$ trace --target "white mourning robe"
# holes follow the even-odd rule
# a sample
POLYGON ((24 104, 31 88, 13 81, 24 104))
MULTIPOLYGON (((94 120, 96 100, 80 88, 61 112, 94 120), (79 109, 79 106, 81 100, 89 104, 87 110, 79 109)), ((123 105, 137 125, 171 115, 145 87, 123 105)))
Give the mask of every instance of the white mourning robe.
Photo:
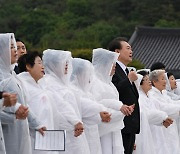
POLYGON ((163 121, 164 120, 168 117, 167 113, 163 112, 156 108, 152 99, 151 99, 144 93, 142 89, 140 89, 139 92, 139 101, 141 117, 140 127, 141 131, 139 132, 141 133, 136 136, 136 150, 134 150, 133 154, 163 154, 168 153, 167 143, 162 129, 164 126, 162 125, 163 121))
MULTIPOLYGON (((54 120, 53 113, 54 113, 53 109, 53 105, 54 105, 52 100, 48 95, 48 93, 39 86, 39 85, 32 77, 29 73, 30 72, 23 72, 18 75, 18 76, 21 80, 23 83, 25 89, 26 87, 27 95, 27 102, 31 109, 43 126, 45 126, 47 130, 54 130, 54 120)), ((57 154, 57 152, 53 151, 44 151, 36 150, 34 149, 35 141, 35 130, 30 130, 32 145, 32 154, 57 154)))
POLYGON ((99 132, 101 137, 102 149, 104 153, 107 152, 112 152, 112 154, 120 153, 124 153, 123 143, 122 142, 121 129, 123 129, 124 125, 123 120, 124 116, 120 111, 122 104, 119 100, 118 102, 118 93, 116 90, 116 89, 112 83, 108 84, 105 84, 98 79, 96 78, 94 78, 94 80, 92 84, 91 91, 97 102, 104 105, 104 106, 108 108, 108 111, 112 114, 111 119, 112 120, 108 123, 103 123, 99 124, 99 132), (112 150, 106 150, 110 148, 107 147, 112 147, 112 150))
POLYGON ((180 153, 179 140, 178 132, 176 123, 175 119, 178 117, 179 117, 180 106, 175 103, 174 102, 167 94, 162 92, 162 94, 157 88, 153 88, 150 92, 150 98, 152 98, 157 108, 158 108, 163 111, 167 113, 170 118, 174 119, 173 122, 174 123, 167 128, 163 127, 164 135, 166 139, 169 151, 172 154, 178 154, 180 153))
POLYGON ((102 154, 101 146, 100 142, 100 138, 98 128, 98 124, 101 123, 100 112, 105 111, 106 111, 106 108, 102 105, 97 103, 93 97, 89 92, 89 89, 91 85, 91 79, 93 72, 93 68, 92 63, 86 60, 78 58, 73 58, 72 63, 73 67, 73 71, 71 77, 71 81, 74 86, 74 90, 73 90, 76 96, 78 96, 77 100, 79 101, 83 109, 82 112, 82 119, 85 126, 85 131, 84 131, 89 145, 90 153, 93 154, 102 154), (91 114, 92 115, 87 115, 87 113, 91 114))
POLYGON ((105 111, 104 107, 100 104, 98 104, 93 100, 88 97, 90 96, 80 90, 77 91, 77 89, 73 91, 77 94, 78 92, 78 97, 80 97, 78 100, 79 104, 80 102, 84 108, 82 111, 82 120, 85 127, 84 134, 85 132, 86 137, 89 147, 90 153, 92 154, 96 153, 97 154, 102 154, 101 146, 100 141, 99 131, 98 128, 98 124, 101 123, 101 119, 100 114, 101 111, 105 111), (89 112, 89 117, 88 115, 89 112))
POLYGON ((44 78, 47 87, 45 89, 51 91, 54 98, 57 104, 57 106, 59 110, 66 118, 68 122, 71 127, 68 127, 68 123, 67 125, 66 123, 67 127, 65 126, 58 125, 59 128, 65 129, 67 130, 66 139, 66 146, 65 144, 66 149, 65 152, 59 152, 61 153, 74 154, 72 153, 87 154, 89 153, 89 149, 87 141, 84 133, 78 137, 74 137, 74 133, 73 128, 74 130, 74 125, 81 121, 83 121, 82 120, 74 94, 67 88, 60 85, 57 79, 47 74, 46 74, 44 78), (64 102, 67 104, 65 104, 62 103, 64 102), (61 104, 63 104, 63 105, 61 107, 61 104), (56 101, 59 100, 61 101, 56 101), (63 107, 64 105, 64 109, 63 107))
MULTIPOLYGON (((31 144, 29 131, 29 127, 32 129, 37 129, 42 128, 40 124, 37 120, 34 114, 32 113, 30 107, 29 110, 28 117, 24 120, 16 120, 15 122, 15 113, 18 108, 17 109, 16 105, 12 107, 8 107, 4 108, 0 115, 1 120, 5 144, 6 152, 8 154, 32 154, 31 148, 31 144)), ((17 103, 15 104, 21 104, 25 106, 27 106, 24 88, 23 89, 22 83, 13 71, 10 70, 10 62, 11 52, 10 48, 11 42, 11 36, 13 39, 14 44, 16 47, 16 42, 14 38, 14 34, 10 33, 6 34, 0 34, 0 70, 1 68, 0 77, 0 91, 5 91, 11 93, 16 93, 17 95, 17 103)))
MULTIPOLYGON (((71 59, 71 53, 67 51, 60 51, 48 49, 49 50, 44 51, 43 60, 45 68, 45 72, 46 74, 44 78, 45 80, 46 89, 54 93, 53 97, 57 100, 56 101, 59 99, 66 103, 68 107, 64 114, 67 118, 67 121, 71 123, 72 125, 70 131, 67 127, 66 142, 66 148, 65 152, 61 152, 59 153, 75 154, 73 153, 84 154, 88 154, 90 153, 89 148, 85 134, 83 133, 78 137, 74 137, 74 125, 82 121, 81 108, 81 104, 77 102, 76 98, 70 86, 69 85, 69 78, 71 73, 70 69, 71 63, 70 65, 71 59), (66 66, 66 62, 68 62, 68 72, 66 75, 64 72, 66 66), (69 112, 66 111, 70 111, 68 115, 67 113, 69 112)), ((65 109, 59 107, 58 108, 60 112, 64 112, 63 110, 65 109)), ((57 106, 60 106, 61 102, 57 102, 57 106)))
MULTIPOLYGON (((5 146, 4 143, 5 145, 4 140, 2 129, 1 122, 1 118, 0 120, 0 153, 2 154, 6 154, 5 146)), ((3 107, 3 100, 5 99, 0 99, 0 113, 2 111, 3 107)))
MULTIPOLYGON (((180 98, 176 93, 175 95, 174 90, 170 91, 166 90, 163 90, 163 94, 168 96, 173 100, 172 104, 173 103, 177 105, 179 104, 180 106, 180 98)), ((175 121, 176 119, 177 130, 178 128, 179 139, 180 141, 180 116, 176 117, 175 121)))
POLYGON ((122 141, 121 130, 124 126, 124 121, 123 123, 124 115, 120 111, 121 106, 123 105, 121 101, 119 101, 119 97, 118 92, 114 85, 112 84, 111 79, 110 73, 112 68, 113 63, 115 63, 119 55, 119 54, 100 48, 93 50, 93 54, 92 63, 94 67, 95 73, 95 75, 92 84, 91 90, 90 90, 97 102, 102 104, 109 109, 109 112, 112 113, 111 120, 109 123, 103 123, 99 124, 99 131, 101 138, 102 153, 105 154, 119 154, 124 153, 124 149, 122 141))
MULTIPOLYGON (((179 83, 177 79, 176 81, 177 85, 177 88, 175 89, 171 89, 171 87, 169 79, 167 75, 167 72, 166 75, 166 90, 163 91, 163 93, 165 93, 173 100, 178 104, 179 103, 180 105, 180 95, 179 91, 180 83, 179 85, 180 81, 179 83)), ((179 138, 180 141, 180 116, 178 117, 177 117, 176 121, 178 130, 179 138)))
MULTIPOLYGON (((1 113, 1 117, 3 125, 2 125, 4 136, 6 150, 7 154, 20 154, 29 153, 31 154, 31 144, 30 140, 29 127, 32 129, 38 129, 42 127, 42 126, 38 121, 33 113, 32 113, 30 107, 29 109, 28 118, 24 120, 16 120, 16 122, 13 122, 14 121, 14 112, 9 108, 5 108, 1 113), (10 113, 13 116, 9 116, 10 113), (12 121, 12 123, 10 123, 11 121, 12 121)), ((22 90, 22 85, 20 81, 16 76, 14 73, 10 78, 1 82, 1 84, 2 90, 13 93, 16 93, 18 98, 18 103, 27 106, 25 99, 25 94, 23 88, 22 90)))
POLYGON ((171 97, 172 100, 180 100, 180 95, 175 94, 175 90, 172 90, 168 91, 167 89, 167 94, 170 98, 171 97))

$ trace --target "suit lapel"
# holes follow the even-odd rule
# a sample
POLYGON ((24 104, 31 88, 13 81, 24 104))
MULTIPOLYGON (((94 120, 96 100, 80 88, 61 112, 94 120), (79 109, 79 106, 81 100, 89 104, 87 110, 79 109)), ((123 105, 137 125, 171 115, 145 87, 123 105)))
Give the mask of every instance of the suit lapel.
MULTIPOLYGON (((125 79, 127 79, 128 78, 124 71, 123 70, 117 62, 116 64, 116 71, 117 75, 124 78, 125 79)), ((137 89, 133 81, 132 83, 132 87, 131 88, 134 93, 137 97, 139 97, 137 89)))
POLYGON ((118 75, 119 76, 125 78, 127 78, 127 76, 123 70, 117 62, 116 65, 116 72, 118 75))

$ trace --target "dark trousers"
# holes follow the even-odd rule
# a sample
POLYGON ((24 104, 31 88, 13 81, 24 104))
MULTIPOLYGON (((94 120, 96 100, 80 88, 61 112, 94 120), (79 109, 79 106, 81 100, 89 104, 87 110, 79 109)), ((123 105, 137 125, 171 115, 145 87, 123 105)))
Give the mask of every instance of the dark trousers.
POLYGON ((128 134, 122 133, 123 145, 125 150, 124 153, 127 154, 132 154, 135 141, 135 134, 128 134))

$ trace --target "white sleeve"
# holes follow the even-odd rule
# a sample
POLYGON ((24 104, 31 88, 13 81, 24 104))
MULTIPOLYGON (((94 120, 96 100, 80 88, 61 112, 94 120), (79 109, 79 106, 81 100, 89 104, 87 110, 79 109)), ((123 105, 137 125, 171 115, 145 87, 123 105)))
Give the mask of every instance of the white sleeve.
POLYGON ((36 116, 35 115, 31 110, 29 106, 29 111, 28 115, 27 119, 28 118, 29 127, 32 129, 36 129, 37 130, 45 126, 43 125, 42 125, 40 121, 38 121, 36 116))
MULTIPOLYGON (((161 125, 163 121, 164 120, 168 117, 167 113, 159 110, 157 109, 155 109, 151 107, 151 109, 148 105, 147 107, 146 104, 145 99, 144 101, 141 97, 141 99, 139 99, 139 103, 141 111, 142 112, 144 113, 142 114, 146 114, 146 116, 148 119, 149 124, 157 125, 161 125)), ((153 103, 155 102, 150 102, 153 103)))
POLYGON ((3 111, 1 111, 0 114, 1 123, 3 124, 14 123, 16 121, 16 117, 14 113, 10 113, 3 111))
POLYGON ((82 98, 80 99, 82 110, 82 118, 83 122, 90 125, 93 124, 97 124, 101 122, 100 112, 108 110, 101 104, 99 104, 89 99, 82 98))
POLYGON ((51 99, 55 100, 54 101, 56 105, 58 112, 60 112, 61 116, 62 114, 64 118, 74 127, 74 125, 78 124, 77 123, 82 121, 78 115, 75 110, 75 107, 72 105, 76 105, 77 108, 76 102, 72 101, 74 100, 68 101, 66 100, 70 99, 68 95, 64 97, 64 100, 60 95, 59 97, 58 93, 55 93, 51 95, 51 96, 55 97, 51 99))
POLYGON ((4 110, 5 111, 11 113, 16 113, 16 112, 19 108, 21 105, 21 104, 17 102, 14 106, 9 107, 5 107, 4 110))
POLYGON ((158 109, 167 113, 169 117, 176 119, 178 117, 179 117, 180 106, 175 104, 165 103, 159 101, 155 99, 153 100, 154 104, 158 107, 158 109))
POLYGON ((164 120, 168 117, 167 113, 164 112, 159 110, 150 110, 146 112, 148 119, 149 123, 155 125, 161 125, 164 120))
POLYGON ((115 110, 120 111, 121 106, 122 108, 123 103, 120 101, 113 99, 103 99, 97 102, 103 105, 108 108, 114 109, 115 110))
POLYGON ((21 104, 20 103, 16 103, 16 105, 15 106, 7 107, 3 107, 0 112, 0 118, 2 123, 5 124, 10 123, 14 123, 16 121, 16 117, 15 113, 17 109, 18 109, 21 104))
POLYGON ((2 99, 4 98, 0 99, 0 113, 2 111, 3 107, 4 99, 2 99))

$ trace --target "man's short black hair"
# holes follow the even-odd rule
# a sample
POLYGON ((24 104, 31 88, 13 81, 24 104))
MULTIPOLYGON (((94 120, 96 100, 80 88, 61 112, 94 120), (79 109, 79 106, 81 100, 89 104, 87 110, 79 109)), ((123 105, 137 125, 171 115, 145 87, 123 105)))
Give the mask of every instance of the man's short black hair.
POLYGON ((42 54, 38 53, 40 52, 34 51, 34 52, 30 52, 21 56, 18 60, 18 66, 20 73, 23 72, 27 72, 26 64, 27 65, 31 65, 29 66, 33 67, 35 63, 34 64, 36 57, 38 57, 42 58, 42 54))
POLYGON ((110 42, 108 46, 108 50, 115 52, 116 49, 122 49, 121 43, 119 42, 123 41, 127 42, 127 39, 124 37, 118 37, 114 39, 110 42))
POLYGON ((22 42, 24 45, 24 42, 20 39, 16 38, 16 42, 22 42))
POLYGON ((155 70, 161 69, 165 69, 165 65, 161 62, 156 62, 152 64, 151 69, 150 67, 151 72, 155 70))

